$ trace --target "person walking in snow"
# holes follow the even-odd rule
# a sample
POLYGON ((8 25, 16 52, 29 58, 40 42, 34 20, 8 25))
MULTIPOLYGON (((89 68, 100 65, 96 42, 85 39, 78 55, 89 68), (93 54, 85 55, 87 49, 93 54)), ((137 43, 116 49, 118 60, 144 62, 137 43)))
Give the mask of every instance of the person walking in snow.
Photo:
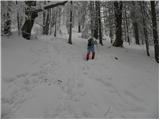
POLYGON ((92 59, 96 58, 95 57, 95 45, 97 45, 97 41, 93 39, 95 38, 92 36, 92 37, 88 39, 87 52, 88 50, 86 57, 87 62, 89 59, 90 53, 92 53, 92 59))

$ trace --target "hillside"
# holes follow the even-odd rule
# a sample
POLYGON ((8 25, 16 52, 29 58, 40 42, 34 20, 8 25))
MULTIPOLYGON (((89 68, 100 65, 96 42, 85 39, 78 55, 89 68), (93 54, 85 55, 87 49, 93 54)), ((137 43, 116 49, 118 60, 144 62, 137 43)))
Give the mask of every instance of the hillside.
MULTIPOLYGON (((9 37, 2 37, 1 46, 1 50, 2 79, 1 83, 2 91, 2 118, 157 118, 159 113, 158 108, 158 93, 159 89, 158 72, 158 65, 152 57, 147 57, 144 46, 129 45, 125 43, 123 48, 113 48, 108 40, 104 41, 104 46, 98 46, 96 49, 96 56, 95 60, 84 61, 87 45, 87 39, 82 39, 79 33, 73 30, 73 45, 68 44, 68 35, 64 32, 56 38, 49 36, 40 36, 36 39, 28 40, 18 37, 16 33, 9 37)), ((151 56, 153 56, 153 48, 151 48, 151 56)))

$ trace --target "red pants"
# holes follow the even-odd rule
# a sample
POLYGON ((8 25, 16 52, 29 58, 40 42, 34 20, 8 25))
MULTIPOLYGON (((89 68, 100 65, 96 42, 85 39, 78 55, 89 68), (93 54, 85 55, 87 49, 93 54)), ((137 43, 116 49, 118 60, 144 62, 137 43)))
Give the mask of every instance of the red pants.
MULTIPOLYGON (((86 60, 89 60, 90 52, 88 52, 86 56, 86 60)), ((95 57, 95 52, 92 52, 92 59, 96 58, 95 57)))

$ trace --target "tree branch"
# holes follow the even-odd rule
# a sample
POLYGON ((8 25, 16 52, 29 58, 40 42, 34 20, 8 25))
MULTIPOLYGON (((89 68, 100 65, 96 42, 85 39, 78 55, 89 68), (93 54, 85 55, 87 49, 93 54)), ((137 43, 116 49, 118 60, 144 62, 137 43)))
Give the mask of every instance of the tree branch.
POLYGON ((35 12, 42 12, 44 10, 56 7, 61 5, 65 5, 68 1, 62 1, 64 2, 54 3, 56 4, 45 5, 43 9, 38 9, 30 11, 33 12, 31 11, 35 12))

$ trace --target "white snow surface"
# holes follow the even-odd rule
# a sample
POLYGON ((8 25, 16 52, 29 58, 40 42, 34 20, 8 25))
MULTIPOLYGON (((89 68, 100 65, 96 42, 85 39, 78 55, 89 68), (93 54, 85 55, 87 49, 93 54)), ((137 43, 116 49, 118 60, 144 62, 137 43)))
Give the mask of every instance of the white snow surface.
MULTIPOLYGON (((2 118, 45 118, 112 118, 159 118, 159 94, 158 96, 159 88, 158 79, 159 69, 157 64, 152 57, 147 57, 144 46, 129 45, 125 43, 123 48, 118 48, 112 47, 108 40, 104 42, 104 46, 99 46, 96 50, 96 56, 95 60, 84 61, 86 53, 87 45, 87 39, 82 39, 81 34, 73 30, 72 45, 68 44, 68 37, 64 26, 62 34, 55 38, 52 36, 38 36, 38 39, 26 40, 14 33, 10 38, 2 37, 1 43, 2 77, 1 83, 2 91, 1 97, 2 107, 2 118)), ((153 49, 151 49, 151 55, 153 56, 153 49)))

